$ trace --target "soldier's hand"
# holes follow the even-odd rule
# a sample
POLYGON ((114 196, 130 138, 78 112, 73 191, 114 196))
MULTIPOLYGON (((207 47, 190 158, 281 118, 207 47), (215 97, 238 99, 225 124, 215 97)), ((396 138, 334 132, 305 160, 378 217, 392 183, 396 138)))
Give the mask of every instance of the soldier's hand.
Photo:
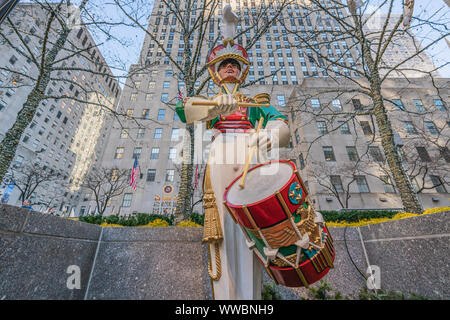
POLYGON ((226 94, 228 95, 223 94, 215 98, 214 100, 217 104, 214 111, 218 114, 223 115, 229 115, 235 112, 238 107, 238 103, 237 102, 233 97, 234 96, 226 94))
POLYGON ((254 146, 256 146, 258 150, 258 151, 269 152, 272 148, 272 137, 267 131, 263 130, 261 130, 258 134, 254 133, 250 136, 249 145, 250 148, 254 146))

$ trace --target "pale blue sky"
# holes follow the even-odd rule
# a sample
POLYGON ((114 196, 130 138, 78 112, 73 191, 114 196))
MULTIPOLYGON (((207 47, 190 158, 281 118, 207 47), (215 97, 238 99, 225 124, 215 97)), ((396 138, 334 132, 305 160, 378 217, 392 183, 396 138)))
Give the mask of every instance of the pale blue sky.
MULTIPOLYGON (((97 43, 103 43, 100 47, 105 58, 112 68, 115 75, 120 76, 125 76, 130 65, 137 62, 145 36, 145 32, 136 27, 129 27, 122 24, 111 29, 110 33, 120 40, 112 39, 105 41, 106 37, 103 33, 93 30, 96 28, 90 28, 97 43)), ((97 20, 103 20, 113 22, 125 21, 129 24, 129 21, 119 9, 113 5, 114 0, 100 1, 102 0, 91 0, 90 12, 95 15, 97 20)), ((424 18, 428 17, 441 8, 443 9, 434 17, 446 22, 450 26, 450 10, 445 4, 443 0, 425 0, 416 2, 414 14, 424 18)), ((450 50, 445 41, 441 40, 427 51, 437 66, 449 61, 450 50)), ((153 0, 138 0, 129 2, 131 6, 142 6, 139 11, 140 15, 138 18, 146 27, 153 5, 153 0)), ((429 39, 436 38, 436 32, 430 31, 430 28, 425 28, 417 32, 416 36, 423 45, 429 44, 429 39)), ((443 77, 450 77, 450 64, 439 71, 443 77)), ((401 1, 398 0, 394 8, 394 13, 402 13, 401 1)), ((372 0, 370 5, 376 5, 382 2, 382 0, 372 0)))

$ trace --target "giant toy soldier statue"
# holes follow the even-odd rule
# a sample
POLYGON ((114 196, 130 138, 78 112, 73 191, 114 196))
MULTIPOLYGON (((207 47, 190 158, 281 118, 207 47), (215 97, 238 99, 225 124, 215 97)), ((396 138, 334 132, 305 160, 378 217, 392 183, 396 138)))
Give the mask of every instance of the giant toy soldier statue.
POLYGON ((283 160, 275 160, 249 168, 249 164, 265 157, 273 147, 286 147, 289 143, 290 134, 286 117, 269 104, 269 94, 259 94, 253 97, 246 96, 239 91, 239 87, 246 78, 249 66, 248 55, 244 48, 233 42, 237 19, 228 6, 224 9, 223 42, 212 50, 208 58, 209 75, 220 89, 219 93, 209 99, 204 97, 189 97, 179 102, 176 110, 182 121, 191 124, 197 121, 207 122, 207 129, 213 129, 213 139, 203 182, 205 217, 204 240, 209 246, 209 273, 212 280, 214 299, 260 299, 262 266, 276 283, 288 286, 307 286, 324 276, 333 265, 334 255, 331 238, 319 213, 314 213, 309 203, 306 190, 293 162, 283 160))

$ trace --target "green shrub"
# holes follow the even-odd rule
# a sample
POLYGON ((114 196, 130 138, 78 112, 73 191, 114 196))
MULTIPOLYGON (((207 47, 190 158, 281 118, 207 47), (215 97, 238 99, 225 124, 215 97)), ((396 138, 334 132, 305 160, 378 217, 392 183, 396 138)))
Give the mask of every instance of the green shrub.
POLYGON ((282 298, 278 292, 277 286, 273 283, 271 284, 265 284, 261 292, 261 299, 264 300, 282 300, 282 298))
POLYGON ((124 216, 119 216, 113 215, 105 217, 99 215, 95 216, 92 215, 79 217, 79 221, 85 222, 87 223, 96 224, 100 225, 101 223, 105 222, 109 224, 115 224, 125 226, 129 226, 129 227, 141 225, 146 225, 152 222, 157 219, 165 220, 171 227, 174 221, 174 216, 172 215, 149 214, 143 213, 139 213, 135 216, 126 217, 124 216))
POLYGON ((103 217, 99 215, 93 216, 95 215, 87 215, 89 216, 85 216, 79 217, 79 221, 85 222, 87 223, 96 224, 100 225, 103 221, 103 217))
POLYGON ((321 210, 320 212, 326 222, 357 222, 362 220, 378 218, 392 218, 399 211, 380 210, 366 211, 359 210, 339 211, 331 211, 321 210))
POLYGON ((112 216, 109 216, 105 218, 105 222, 107 222, 109 224, 118 224, 119 220, 119 217, 115 215, 110 215, 112 216))
POLYGON ((348 297, 345 297, 338 291, 333 290, 330 284, 322 280, 321 279, 320 284, 317 288, 311 287, 309 289, 310 300, 341 300, 348 299, 348 297))
POLYGON ((203 226, 204 224, 204 214, 200 214, 196 212, 192 212, 188 220, 190 220, 199 225, 203 226))
POLYGON ((411 293, 406 294, 402 292, 398 291, 387 291, 379 290, 375 293, 374 291, 370 291, 365 287, 360 291, 358 296, 359 300, 428 300, 428 298, 417 294, 411 293))

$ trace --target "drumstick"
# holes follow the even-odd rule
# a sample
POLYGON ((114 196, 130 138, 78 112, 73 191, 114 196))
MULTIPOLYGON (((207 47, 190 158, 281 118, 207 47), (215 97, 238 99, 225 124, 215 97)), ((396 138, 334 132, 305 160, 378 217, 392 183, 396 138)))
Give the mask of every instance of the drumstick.
MULTIPOLYGON (((241 102, 237 104, 240 107, 268 107, 271 105, 267 104, 263 104, 249 103, 241 102)), ((206 100, 202 101, 192 101, 192 105, 206 105, 208 106, 213 105, 217 106, 219 104, 215 101, 211 101, 206 100)))
MULTIPOLYGON (((239 185, 240 189, 244 188, 244 184, 248 171, 253 154, 256 148, 256 146, 252 146, 252 148, 251 148, 245 165, 243 174, 241 182, 239 185)), ((263 121, 263 117, 261 117, 258 123, 257 129, 255 134, 258 134, 261 129, 263 121)))

